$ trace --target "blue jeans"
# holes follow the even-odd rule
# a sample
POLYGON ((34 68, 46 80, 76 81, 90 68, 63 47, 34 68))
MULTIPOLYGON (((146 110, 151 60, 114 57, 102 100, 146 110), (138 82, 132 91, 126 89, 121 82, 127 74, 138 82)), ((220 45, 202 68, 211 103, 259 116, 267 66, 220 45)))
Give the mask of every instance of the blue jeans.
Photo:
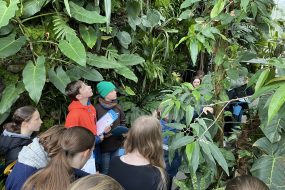
POLYGON ((118 156, 119 156, 119 149, 118 149, 115 151, 103 153, 101 155, 101 170, 102 170, 101 172, 106 175, 108 174, 110 161, 113 157, 118 156))

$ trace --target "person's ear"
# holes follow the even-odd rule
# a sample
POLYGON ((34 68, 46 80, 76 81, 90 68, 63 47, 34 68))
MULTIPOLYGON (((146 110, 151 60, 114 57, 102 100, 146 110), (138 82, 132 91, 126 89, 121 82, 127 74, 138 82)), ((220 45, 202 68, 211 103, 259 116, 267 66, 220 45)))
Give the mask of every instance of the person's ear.
POLYGON ((82 95, 81 94, 77 94, 76 97, 77 101, 78 100, 82 99, 82 95))
POLYGON ((27 121, 23 121, 21 125, 21 128, 25 128, 28 127, 28 122, 27 121))
POLYGON ((90 156, 92 149, 88 149, 84 151, 83 154, 84 157, 90 157, 90 156))

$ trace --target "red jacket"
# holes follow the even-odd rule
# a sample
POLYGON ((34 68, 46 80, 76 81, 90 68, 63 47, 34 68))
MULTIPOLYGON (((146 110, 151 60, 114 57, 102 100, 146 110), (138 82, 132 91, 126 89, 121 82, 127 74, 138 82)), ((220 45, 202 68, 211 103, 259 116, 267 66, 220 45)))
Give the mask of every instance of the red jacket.
POLYGON ((68 128, 75 126, 80 126, 84 127, 88 129, 95 135, 97 134, 96 121, 96 111, 94 107, 90 104, 91 105, 83 105, 78 101, 72 101, 72 102, 68 107, 69 112, 66 118, 65 126, 68 128))

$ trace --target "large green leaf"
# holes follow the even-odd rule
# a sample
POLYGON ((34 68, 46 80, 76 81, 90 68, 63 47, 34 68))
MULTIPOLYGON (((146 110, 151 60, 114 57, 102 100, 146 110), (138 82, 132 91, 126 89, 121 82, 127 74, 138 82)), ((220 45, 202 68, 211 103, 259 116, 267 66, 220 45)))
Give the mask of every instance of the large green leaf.
POLYGON ((87 56, 88 57, 87 62, 88 65, 94 66, 98 68, 107 69, 113 69, 122 67, 122 65, 120 65, 117 61, 109 59, 103 56, 98 56, 94 54, 88 53, 87 56))
POLYGON ((71 35, 67 35, 67 40, 60 40, 59 45, 59 47, 61 51, 63 54, 77 63, 82 66, 85 66, 86 64, 86 52, 84 47, 80 40, 75 36, 71 35))
POLYGON ((141 57, 139 55, 129 54, 121 54, 118 58, 118 63, 120 63, 122 65, 126 66, 130 66, 140 64, 145 62, 145 60, 141 57))
POLYGON ((213 18, 217 16, 221 13, 224 8, 225 4, 226 1, 224 0, 220 0, 216 1, 216 2, 210 14, 211 18, 213 18))
POLYGON ((23 7, 22 14, 23 12, 23 17, 28 17, 33 15, 39 12, 45 4, 46 4, 51 0, 28 0, 23 2, 23 7))
POLYGON ((271 102, 269 105, 268 114, 268 121, 269 123, 280 109, 283 104, 284 104, 285 100, 285 84, 282 84, 276 91, 272 97, 271 102))
POLYGON ((191 56, 191 60, 192 60, 194 66, 196 64, 197 58, 199 51, 198 41, 197 40, 193 40, 192 42, 191 40, 189 47, 189 51, 191 56))
POLYGON ((262 87, 269 75, 270 71, 270 69, 265 69, 260 75, 259 79, 258 79, 255 87, 255 91, 257 91, 262 87))
POLYGON ((70 17, 71 17, 70 7, 69 4, 68 0, 64 0, 64 4, 67 12, 70 17))
POLYGON ((97 38, 96 32, 94 28, 91 26, 80 25, 79 30, 82 38, 87 45, 88 47, 92 49, 95 44, 96 44, 97 38))
POLYGON ((118 32, 116 36, 117 36, 118 39, 120 44, 125 48, 128 49, 128 46, 131 42, 131 37, 129 33, 124 31, 120 32, 118 32))
POLYGON ((12 34, 6 37, 2 38, 0 38, 0 58, 4 58, 13 55, 18 52, 25 43, 26 42, 26 38, 23 36, 15 40, 15 33, 12 34))
POLYGON ((49 79, 53 84, 56 88, 64 94, 65 94, 65 89, 67 84, 71 82, 70 78, 69 77, 63 69, 62 66, 60 66, 56 69, 56 73, 54 70, 54 68, 51 68, 48 73, 49 79))
POLYGON ((218 164, 220 165, 227 174, 229 177, 229 172, 227 163, 223 155, 219 149, 215 144, 211 143, 209 143, 209 147, 213 156, 218 164))
POLYGON ((12 84, 8 85, 3 92, 2 97, 0 103, 0 115, 1 115, 8 111, 14 102, 18 99, 20 94, 24 91, 24 87, 22 83, 20 83, 16 88, 14 84, 12 84))
POLYGON ((284 170, 285 166, 285 157, 283 156, 274 156, 264 155, 266 156, 262 156, 255 161, 251 169, 251 173, 252 175, 257 177, 267 184, 266 185, 271 189, 269 190, 283 190, 285 187, 285 174, 284 170))
POLYGON ((105 23, 107 21, 106 18, 106 17, 99 15, 100 14, 96 11, 89 11, 80 6, 79 6, 71 1, 72 2, 69 2, 71 14, 72 18, 73 17, 77 20, 88 24, 101 23, 105 23))
POLYGON ((117 68, 115 69, 116 73, 117 73, 123 76, 128 79, 133 80, 135 82, 139 81, 138 80, 138 79, 132 70, 127 67, 119 67, 121 68, 117 68))
POLYGON ((16 5, 21 1, 17 0, 9 0, 9 4, 7 7, 7 1, 1 0, 0 1, 0 28, 7 25, 8 24, 10 19, 15 16, 16 11, 18 10, 18 6, 16 5))
POLYGON ((29 92, 29 95, 34 102, 37 103, 39 102, 46 79, 45 60, 44 56, 39 56, 41 57, 38 57, 36 62, 34 65, 32 61, 30 61, 28 62, 23 71, 23 82, 27 91, 29 92))
POLYGON ((187 105, 186 108, 186 125, 189 126, 193 118, 194 113, 194 109, 191 105, 187 105))
POLYGON ((176 149, 180 148, 187 145, 188 144, 192 143, 195 139, 193 138, 195 137, 189 136, 184 136, 184 137, 176 139, 173 140, 171 146, 171 148, 175 150, 176 149))
POLYGON ((83 67, 79 67, 81 66, 77 67, 80 72, 81 72, 81 76, 86 79, 92 81, 100 81, 104 80, 102 75, 95 69, 86 67, 87 68, 83 67))

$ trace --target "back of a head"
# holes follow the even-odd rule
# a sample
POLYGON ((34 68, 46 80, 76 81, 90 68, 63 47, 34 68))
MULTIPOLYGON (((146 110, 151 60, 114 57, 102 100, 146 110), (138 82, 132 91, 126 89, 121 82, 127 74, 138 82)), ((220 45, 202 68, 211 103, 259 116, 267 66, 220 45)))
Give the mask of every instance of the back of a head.
POLYGON ((73 100, 77 100, 76 96, 80 93, 79 90, 81 87, 83 82, 80 80, 76 81, 73 81, 68 84, 67 85, 65 89, 65 92, 68 97, 73 100))
POLYGON ((162 139, 162 135, 160 123, 158 119, 154 117, 150 116, 141 116, 135 120, 131 128, 128 133, 124 146, 127 154, 136 150, 143 156, 148 159, 151 164, 162 168, 164 167, 163 156, 162 139))
POLYGON ((68 190, 124 190, 124 189, 117 181, 110 177, 106 175, 100 174, 96 174, 94 175, 90 175, 82 178, 78 180, 71 184, 68 190))
POLYGON ((94 135, 90 131, 82 127, 77 126, 70 128, 66 129, 61 137, 60 142, 61 149, 52 157, 47 167, 41 170, 29 178, 23 186, 23 190, 38 189, 44 190, 57 189, 66 189, 74 179, 74 173, 72 168, 68 161, 68 160, 73 158, 76 154, 84 151, 93 148, 95 141, 94 135))
POLYGON ((49 157, 52 157, 57 154, 60 149, 61 151, 61 143, 62 135, 65 133, 63 132, 67 129, 62 125, 54 125, 46 131, 40 134, 39 136, 39 140, 40 144, 44 147, 44 149, 48 154, 49 157))
POLYGON ((257 178, 252 176, 246 175, 242 176, 240 176, 236 177, 228 182, 226 186, 225 190, 269 190, 269 189, 264 182, 263 182, 257 178))
POLYGON ((25 106, 18 108, 14 113, 12 118, 12 122, 5 125, 4 124, 4 129, 8 130, 9 132, 20 133, 21 129, 21 126, 22 122, 26 121, 26 122, 30 120, 35 111, 37 111, 38 110, 34 107, 30 106, 25 106))

